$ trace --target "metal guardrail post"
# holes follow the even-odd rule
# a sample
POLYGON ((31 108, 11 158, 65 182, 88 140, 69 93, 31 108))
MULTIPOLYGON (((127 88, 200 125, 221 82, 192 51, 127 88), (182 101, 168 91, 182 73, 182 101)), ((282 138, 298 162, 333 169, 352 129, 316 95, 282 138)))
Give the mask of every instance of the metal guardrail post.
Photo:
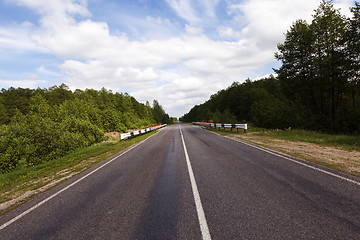
POLYGON ((134 132, 120 134, 120 140, 122 140, 126 139, 130 137, 133 137, 137 135, 142 135, 140 134, 150 132, 152 131, 166 126, 168 124, 164 124, 151 128, 142 129, 137 131, 132 131, 134 132))
POLYGON ((245 129, 244 130, 245 133, 247 129, 247 124, 232 124, 214 123, 197 122, 193 122, 193 124, 198 125, 200 125, 208 127, 214 127, 216 130, 218 126, 219 127, 220 131, 223 126, 225 132, 226 128, 230 128, 232 133, 232 129, 235 128, 237 129, 237 132, 239 132, 239 128, 245 129))

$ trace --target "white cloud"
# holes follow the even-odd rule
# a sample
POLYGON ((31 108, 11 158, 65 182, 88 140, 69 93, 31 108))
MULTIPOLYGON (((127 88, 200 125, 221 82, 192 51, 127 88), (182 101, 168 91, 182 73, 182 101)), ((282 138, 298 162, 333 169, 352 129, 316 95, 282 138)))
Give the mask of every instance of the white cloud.
POLYGON ((102 57, 113 53, 113 47, 121 48, 124 42, 127 42, 126 37, 110 37, 108 25, 103 22, 94 22, 90 20, 86 20, 78 23, 66 24, 56 29, 50 29, 53 31, 46 31, 40 34, 34 34, 33 39, 40 45, 46 47, 59 56, 65 58, 81 58, 85 59, 102 57))
POLYGON ((99 89, 103 87, 119 90, 124 89, 131 89, 135 88, 142 89, 146 89, 150 87, 156 87, 157 75, 151 67, 143 68, 130 67, 110 66, 105 61, 99 60, 95 60, 83 62, 72 60, 67 60, 61 66, 62 71, 67 75, 66 80, 69 85, 72 89, 79 88, 92 88, 99 89))
POLYGON ((272 48, 274 50, 276 47, 276 43, 282 41, 284 37, 283 35, 297 19, 310 19, 314 9, 319 5, 316 1, 310 0, 252 0, 237 4, 233 4, 229 6, 229 12, 234 13, 243 14, 244 18, 242 20, 246 19, 247 25, 242 31, 241 35, 242 38, 251 39, 256 42, 256 45, 262 49, 272 48))
POLYGON ((230 27, 224 26, 218 27, 218 32, 221 37, 227 39, 239 39, 241 36, 241 32, 237 31, 230 27))
POLYGON ((37 68, 37 72, 41 74, 44 74, 50 76, 59 77, 63 77, 63 75, 57 72, 46 69, 44 66, 41 66, 37 68))
MULTIPOLYGON (((308 0, 248 0, 241 3, 231 3, 228 7, 228 14, 234 15, 234 21, 243 26, 245 20, 245 26, 241 31, 240 37, 243 39, 252 39, 260 49, 272 49, 272 51, 276 51, 276 43, 284 41, 284 34, 296 20, 301 19, 305 20, 309 23, 311 23, 314 10, 318 8, 320 1, 308 0)), ((336 8, 342 8, 342 14, 349 16, 349 7, 353 5, 351 0, 336 0, 334 6, 336 8)), ((222 34, 231 34, 231 30, 223 31, 222 34)))
POLYGON ((165 0, 169 5, 176 13, 180 17, 187 21, 188 23, 196 25, 201 25, 199 26, 213 24, 216 20, 216 14, 215 9, 220 0, 165 0))
POLYGON ((21 87, 22 88, 26 88, 35 89, 39 87, 39 86, 47 82, 44 80, 34 79, 16 80, 4 80, 0 79, 0 84, 6 86, 11 86, 15 88, 21 87))
POLYGON ((353 6, 354 1, 352 0, 335 0, 335 6, 336 8, 340 8, 340 12, 346 16, 350 17, 352 16, 351 12, 349 8, 353 6))
POLYGON ((19 51, 27 51, 46 52, 45 48, 40 46, 33 41, 30 35, 33 30, 30 24, 12 24, 5 26, 0 26, 0 48, 7 52, 11 52, 8 50, 19 51))
POLYGON ((196 23, 201 21, 192 5, 191 0, 166 0, 166 1, 174 10, 177 14, 177 15, 186 20, 190 23, 196 23))
MULTIPOLYGON (((205 35, 202 28, 191 25, 185 25, 184 32, 182 36, 159 40, 153 39, 146 39, 135 41, 130 41, 125 34, 117 36, 111 35, 107 24, 103 22, 97 22, 86 19, 78 22, 65 10, 60 10, 61 14, 65 14, 64 18, 68 20, 61 23, 51 22, 59 19, 49 17, 46 13, 43 17, 43 31, 32 36, 40 46, 46 47, 57 55, 63 58, 69 58, 59 66, 66 76, 65 81, 72 89, 79 88, 93 88, 97 89, 104 87, 117 91, 127 89, 133 90, 132 94, 142 100, 145 96, 149 98, 157 98, 171 114, 178 116, 184 113, 184 109, 178 108, 182 104, 198 104, 198 101, 203 101, 216 91, 229 85, 233 81, 238 80, 241 75, 257 66, 266 64, 273 57, 273 52, 260 51, 254 42, 244 39, 238 42, 214 41, 205 35), (157 70, 176 65, 174 69, 176 78, 167 81, 166 85, 158 85, 164 78, 164 70, 157 70), (49 22, 44 24, 44 18, 49 22)), ((166 19, 147 17, 147 21, 159 24, 170 24, 166 19)), ((173 1, 172 4, 178 4, 184 7, 190 7, 190 1, 173 1)), ((218 1, 214 1, 207 8, 208 15, 212 15, 211 10, 218 1)), ((85 14, 86 11, 71 11, 77 13, 85 14)), ((68 7, 59 9, 73 9, 68 7)))
POLYGON ((122 29, 122 33, 119 29, 112 29, 113 33, 117 33, 117 35, 123 35, 125 31, 129 37, 135 39, 164 39, 172 37, 179 35, 181 30, 180 26, 176 22, 172 22, 170 19, 157 16, 157 17, 147 15, 144 17, 139 17, 132 15, 131 16, 131 12, 127 14, 125 13, 116 13, 116 16, 112 17, 114 22, 116 22, 116 25, 122 29))
POLYGON ((34 24, 28 21, 26 21, 22 23, 19 25, 22 27, 28 28, 26 27, 33 27, 34 25, 34 24))
POLYGON ((146 22, 147 21, 150 23, 154 23, 159 25, 164 24, 169 26, 173 25, 172 24, 169 19, 166 18, 164 19, 160 17, 156 17, 155 19, 155 17, 147 16, 146 18, 146 22))
POLYGON ((33 80, 37 80, 38 79, 38 75, 33 73, 25 73, 25 76, 29 79, 33 80))
POLYGON ((216 6, 219 2, 219 0, 202 0, 199 2, 203 5, 205 10, 204 11, 208 17, 216 17, 215 10, 216 6))
POLYGON ((199 35, 203 33, 203 29, 202 28, 189 25, 186 24, 185 27, 186 34, 187 33, 191 35, 199 35))
MULTIPOLYGON (((67 16, 71 15, 90 16, 91 15, 87 8, 87 0, 55 0, 47 1, 46 3, 42 0, 14 0, 15 3, 20 6, 23 6, 35 9, 37 12, 46 18, 53 19, 59 19, 57 20, 66 19, 71 19, 67 16)), ((53 24, 53 21, 50 22, 53 24)))
POLYGON ((144 89, 131 93, 134 97, 140 101, 144 102, 150 99, 157 99, 165 108, 168 113, 173 116, 180 116, 191 109, 194 105, 202 102, 209 98, 211 93, 218 91, 223 85, 218 82, 215 82, 210 79, 209 80, 202 78, 191 77, 183 75, 178 73, 173 75, 174 79, 164 85, 154 88, 144 89))
MULTIPOLYGON (((92 88, 99 89, 103 87, 117 91, 129 90, 140 101, 157 99, 172 116, 181 116, 193 106, 203 102, 220 89, 228 86, 234 81, 243 81, 254 71, 274 60, 273 54, 276 50, 276 44, 283 41, 285 32, 296 19, 311 20, 311 15, 320 3, 312 0, 247 0, 242 2, 229 0, 227 11, 229 19, 222 22, 216 15, 216 10, 219 0, 166 0, 170 7, 182 18, 189 22, 179 30, 168 18, 148 16, 141 19, 130 18, 136 27, 142 25, 143 29, 147 28, 157 33, 153 35, 147 34, 136 39, 129 38, 126 33, 120 31, 115 35, 111 33, 109 23, 92 20, 86 2, 81 0, 54 0, 45 2, 41 0, 16 0, 17 4, 31 8, 40 14, 39 29, 29 22, 23 22, 11 31, 8 27, 0 27, 0 46, 13 49, 29 49, 39 51, 46 49, 63 60, 59 67, 65 76, 64 80, 72 89, 81 88, 92 88), (206 35, 209 28, 218 33, 221 39, 215 40, 206 35), (161 37, 157 38, 165 29, 169 30, 161 37)), ((43 82, 28 75, 22 86, 32 87, 43 82)), ((59 77, 56 73, 41 66, 36 69, 36 73, 59 77)), ((348 0, 339 0, 335 6, 342 6, 345 10, 352 2, 348 0)), ((19 82, 8 82, 19 87, 19 82)))

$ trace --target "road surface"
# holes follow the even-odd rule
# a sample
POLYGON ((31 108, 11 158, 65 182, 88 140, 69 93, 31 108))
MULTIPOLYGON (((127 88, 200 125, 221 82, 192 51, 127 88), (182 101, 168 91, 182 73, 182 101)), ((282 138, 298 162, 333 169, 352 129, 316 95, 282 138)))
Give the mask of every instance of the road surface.
POLYGON ((63 183, 0 217, 0 239, 204 239, 360 239, 360 179, 322 167, 276 153, 251 144, 236 141, 213 133, 196 126, 176 124, 165 128, 141 143, 121 152, 105 161, 63 183))

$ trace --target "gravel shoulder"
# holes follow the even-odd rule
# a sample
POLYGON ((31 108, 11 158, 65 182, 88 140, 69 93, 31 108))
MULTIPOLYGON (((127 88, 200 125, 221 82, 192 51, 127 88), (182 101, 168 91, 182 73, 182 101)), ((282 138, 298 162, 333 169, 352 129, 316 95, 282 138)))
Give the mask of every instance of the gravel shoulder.
POLYGON ((255 133, 246 133, 248 134, 235 135, 235 134, 231 136, 234 137, 257 144, 280 152, 296 157, 313 162, 333 168, 341 171, 347 173, 360 177, 360 152, 354 150, 350 151, 334 147, 322 146, 318 144, 311 143, 305 142, 291 141, 279 139, 269 136, 260 136, 255 133))

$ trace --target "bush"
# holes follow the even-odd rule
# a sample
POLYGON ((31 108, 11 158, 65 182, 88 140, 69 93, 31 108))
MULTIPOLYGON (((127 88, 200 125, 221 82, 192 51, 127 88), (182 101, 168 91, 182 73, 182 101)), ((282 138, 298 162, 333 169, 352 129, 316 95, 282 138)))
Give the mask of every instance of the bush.
POLYGON ((98 142, 101 142, 104 138, 104 134, 102 130, 88 121, 70 117, 59 123, 54 122, 48 118, 42 118, 39 114, 28 115, 28 118, 22 122, 14 122, 9 126, 1 128, 0 147, 0 155, 1 159, 0 166, 0 170, 2 173, 10 171, 19 165, 32 166, 51 160, 69 153, 79 147, 86 147, 98 142))
MULTIPOLYGON (((114 93, 105 89, 100 91, 92 90, 76 90, 73 94, 64 83, 60 87, 55 86, 49 89, 40 89, 34 90, 12 88, 8 90, 2 89, 0 95, 0 173, 8 172, 20 166, 31 166, 40 164, 68 154, 78 148, 86 147, 104 140, 104 131, 111 131, 124 132, 128 127, 135 128, 141 127, 155 122, 152 109, 148 103, 146 105, 139 103, 132 97, 126 94, 114 93)), ((154 108, 162 109, 158 103, 154 108)), ((161 112, 160 117, 166 113, 161 112)))
MULTIPOLYGON (((80 134, 83 136, 78 144, 80 146, 78 147, 88 146, 92 144, 97 143, 103 140, 104 138, 104 133, 100 128, 93 124, 89 121, 72 117, 65 120, 61 123, 60 131, 65 132, 80 134)), ((70 136, 69 134, 68 137, 70 136)))

